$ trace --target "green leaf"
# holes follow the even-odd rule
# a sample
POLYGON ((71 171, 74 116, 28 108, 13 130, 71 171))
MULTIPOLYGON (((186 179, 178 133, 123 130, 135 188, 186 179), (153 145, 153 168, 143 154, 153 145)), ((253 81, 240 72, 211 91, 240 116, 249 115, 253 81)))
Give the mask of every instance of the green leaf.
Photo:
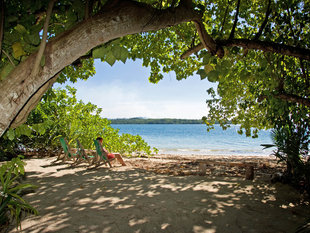
POLYGON ((0 80, 4 80, 14 68, 13 64, 9 63, 7 63, 2 69, 0 73, 0 80))
POLYGON ((16 135, 21 136, 19 135, 24 135, 29 137, 31 135, 32 131, 29 127, 29 126, 24 124, 22 125, 21 125, 15 129, 15 131, 16 135))
POLYGON ((12 22, 14 22, 18 20, 18 17, 14 15, 10 15, 6 18, 7 20, 7 21, 11 23, 12 22))
POLYGON ((45 124, 40 123, 38 124, 32 125, 32 128, 39 134, 43 135, 46 131, 46 129, 45 124))
POLYGON ((73 10, 79 14, 79 16, 83 16, 84 14, 84 10, 85 6, 83 2, 84 1, 79 0, 75 0, 74 4, 72 4, 72 8, 75 9, 73 10))
POLYGON ((32 43, 28 43, 24 45, 23 48, 26 53, 32 53, 37 51, 38 49, 38 47, 31 44, 32 43))
POLYGON ((209 64, 208 64, 204 66, 204 69, 206 73, 207 74, 215 68, 211 65, 209 64))
POLYGON ((209 64, 211 56, 211 54, 209 53, 205 53, 207 54, 203 57, 203 61, 202 64, 205 65, 209 64))
MULTIPOLYGON (((37 188, 39 187, 31 184, 20 184, 15 187, 8 190, 10 192, 15 192, 23 189, 30 188, 37 188)), ((22 198, 20 197, 16 197, 20 199, 22 198)))
POLYGON ((20 42, 15 42, 12 46, 13 51, 13 55, 15 59, 17 59, 22 56, 26 54, 24 51, 22 46, 20 42))
POLYGON ((104 59, 106 55, 106 53, 111 49, 108 49, 108 48, 104 46, 102 47, 97 48, 92 51, 92 57, 95 58, 100 58, 104 59))
POLYGON ((26 36, 24 36, 26 42, 28 43, 36 46, 40 44, 40 38, 39 33, 35 33, 31 34, 26 34, 26 36))
POLYGON ((112 50, 111 50, 113 54, 114 57, 118 60, 120 60, 121 55, 121 51, 122 47, 118 46, 113 46, 112 50))
POLYGON ((240 74, 240 79, 243 81, 248 80, 251 74, 246 70, 245 69, 241 71, 240 74))
POLYGON ((114 56, 117 60, 121 60, 124 64, 125 63, 129 55, 128 50, 123 47, 118 46, 114 46, 112 50, 112 52, 114 56))
POLYGON ((12 140, 10 141, 14 140, 15 136, 15 134, 14 129, 9 129, 6 134, 9 140, 12 140))
POLYGON ((15 30, 19 32, 21 34, 26 34, 27 32, 26 28, 22 25, 21 24, 17 24, 15 27, 15 30))
POLYGON ((112 51, 109 51, 106 55, 104 60, 111 66, 113 66, 113 64, 114 64, 116 60, 115 56, 114 56, 112 51))
POLYGON ((206 71, 203 69, 199 69, 196 74, 200 75, 201 80, 205 79, 207 76, 206 71))
POLYGON ((211 82, 217 82, 219 77, 219 72, 215 70, 213 70, 209 72, 207 76, 208 76, 208 80, 211 82))
POLYGON ((120 60, 125 64, 128 57, 129 57, 129 53, 127 49, 123 48, 122 49, 120 60))
POLYGON ((41 67, 43 67, 45 64, 45 55, 43 55, 40 62, 41 67))

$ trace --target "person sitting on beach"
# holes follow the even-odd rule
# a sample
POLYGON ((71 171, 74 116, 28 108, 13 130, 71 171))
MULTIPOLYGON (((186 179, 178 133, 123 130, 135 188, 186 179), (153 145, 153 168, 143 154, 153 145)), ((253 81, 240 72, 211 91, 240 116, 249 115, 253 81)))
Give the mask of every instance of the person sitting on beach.
MULTIPOLYGON (((122 166, 126 166, 125 161, 124 163, 123 159, 119 153, 109 153, 106 149, 102 147, 107 156, 108 160, 116 158, 122 165, 122 166)), ((96 139, 102 146, 103 140, 103 138, 101 137, 97 137, 96 139)))

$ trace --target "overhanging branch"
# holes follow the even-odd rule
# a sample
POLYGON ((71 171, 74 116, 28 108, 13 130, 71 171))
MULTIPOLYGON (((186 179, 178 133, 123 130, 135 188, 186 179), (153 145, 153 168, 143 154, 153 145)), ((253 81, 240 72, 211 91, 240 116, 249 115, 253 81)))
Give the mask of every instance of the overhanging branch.
POLYGON ((192 54, 196 53, 205 48, 202 43, 199 43, 199 44, 191 48, 182 54, 180 58, 183 59, 187 58, 188 57, 192 54))
MULTIPOLYGON (((254 40, 242 39, 234 39, 232 40, 216 40, 216 44, 220 47, 241 47, 246 49, 259 50, 266 52, 269 52, 298 58, 310 61, 310 49, 303 48, 297 47, 271 42, 254 40)), ((203 46, 201 42, 200 44, 182 54, 180 59, 184 59, 194 53, 199 51, 205 47, 203 46)))
POLYGON ((217 51, 217 47, 216 43, 211 36, 207 33, 203 24, 203 22, 199 21, 194 21, 195 26, 198 32, 202 45, 213 55, 215 55, 217 51))
POLYGON ((236 11, 234 23, 229 37, 230 40, 234 38, 235 29, 237 25, 239 13, 240 4, 240 0, 238 0, 237 5, 237 9, 236 11))
POLYGON ((284 94, 273 95, 277 98, 290 102, 298 103, 306 106, 310 107, 310 100, 307 98, 300 97, 296 95, 288 94, 284 93, 284 94))
POLYGON ((13 60, 8 53, 7 54, 5 50, 1 50, 7 57, 12 65, 15 67, 16 66, 13 61, 13 60))
MULTIPOLYGON (((310 99, 308 98, 301 97, 296 95, 284 93, 280 93, 282 94, 273 94, 272 96, 275 98, 283 100, 288 102, 297 103, 305 106, 310 107, 310 99)), ((267 95, 263 95, 258 98, 258 102, 260 102, 264 99, 268 99, 269 97, 267 95)))
POLYGON ((53 7, 54 3, 57 0, 50 0, 46 14, 46 18, 44 24, 43 31, 42 40, 40 44, 38 52, 36 58, 33 68, 32 73, 30 73, 34 76, 37 75, 37 74, 39 70, 41 60, 43 56, 44 51, 46 46, 47 34, 49 23, 53 7))
POLYGON ((257 41, 245 39, 234 39, 232 40, 218 40, 217 43, 223 46, 230 47, 239 47, 256 50, 260 50, 266 52, 270 52, 283 55, 299 58, 306 60, 310 60, 310 50, 305 48, 295 47, 283 44, 274 43, 274 42, 261 41, 257 41))
POLYGON ((0 56, 1 58, 2 44, 3 37, 4 31, 4 6, 5 8, 4 4, 4 0, 1 0, 0 3, 1 9, 0 30, 0 56))
POLYGON ((226 21, 227 15, 228 10, 230 1, 228 0, 227 6, 225 10, 224 16, 221 29, 220 32, 220 34, 222 34, 224 27, 226 21))
POLYGON ((155 31, 166 28, 186 22, 196 21, 201 19, 201 13, 192 8, 189 8, 179 4, 178 7, 161 10, 153 8, 149 5, 130 0, 121 0, 114 8, 102 11, 86 20, 80 22, 70 29, 56 36, 47 42, 44 50, 45 60, 45 64, 37 75, 32 75, 32 69, 38 53, 33 53, 11 71, 7 78, 1 81, 0 90, 0 137, 17 118, 22 117, 17 121, 22 123, 24 114, 20 114, 28 105, 30 110, 33 106, 28 104, 29 102, 40 88, 64 68, 87 53, 92 49, 109 41, 128 35, 144 32, 155 31))
POLYGON ((262 33, 268 21, 268 18, 271 12, 271 0, 268 0, 268 4, 265 16, 265 18, 257 34, 255 35, 254 40, 258 40, 262 33))
MULTIPOLYGON (((204 26, 202 21, 198 20, 195 20, 193 21, 198 32, 201 42, 199 45, 199 47, 196 46, 191 49, 198 49, 197 52, 203 48, 206 48, 212 55, 216 55, 220 58, 222 58, 224 56, 224 52, 223 48, 216 43, 213 39, 207 32, 204 26)), ((180 57, 183 59, 182 57, 183 55, 180 57)), ((190 51, 193 52, 193 50, 190 51)))

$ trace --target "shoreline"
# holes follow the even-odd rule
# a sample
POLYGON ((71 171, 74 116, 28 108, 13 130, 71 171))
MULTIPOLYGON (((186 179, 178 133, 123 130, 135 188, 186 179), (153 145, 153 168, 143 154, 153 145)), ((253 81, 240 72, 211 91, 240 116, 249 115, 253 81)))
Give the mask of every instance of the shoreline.
POLYGON ((252 156, 273 156, 272 153, 273 152, 268 153, 250 152, 247 153, 243 152, 242 153, 238 152, 231 151, 225 152, 221 152, 221 150, 217 151, 213 150, 204 150, 196 149, 198 150, 184 149, 159 149, 159 153, 157 154, 163 155, 170 154, 186 156, 195 156, 199 155, 206 156, 247 156, 245 157, 252 156))
MULTIPOLYGON (((155 154, 151 156, 130 156, 132 157, 123 156, 124 162, 130 166, 124 168, 136 168, 154 172, 157 174, 163 174, 179 176, 190 175, 201 175, 201 171, 199 169, 200 164, 205 164, 206 170, 205 174, 202 176, 213 176, 211 175, 219 176, 244 177, 248 166, 253 166, 255 178, 263 178, 270 181, 275 173, 283 173, 285 169, 285 163, 278 163, 278 159, 274 156, 270 155, 269 156, 261 155, 216 155, 207 154, 201 155, 189 154, 174 154, 170 153, 168 154, 155 154)), ((55 156, 45 156, 41 157, 37 155, 29 155, 25 159, 51 159, 55 156)), ((115 159, 113 162, 112 160, 113 169, 122 169, 115 159)), ((86 150, 87 154, 92 154, 96 151, 86 150)), ((68 167, 71 162, 67 161, 68 167)), ((86 165, 82 163, 82 166, 87 167, 86 165)))
POLYGON ((188 154, 170 153, 160 153, 150 156, 153 157, 173 157, 196 158, 223 158, 225 157, 233 159, 254 158, 258 158, 270 160, 268 159, 276 159, 276 157, 272 155, 266 155, 258 154, 260 155, 238 154, 205 154, 188 154))
POLYGON ((202 176, 211 176, 244 177, 248 166, 253 166, 256 180, 257 179, 271 180, 274 173, 282 173, 285 168, 284 164, 279 164, 278 159, 274 156, 264 156, 240 155, 189 155, 167 154, 162 154, 149 157, 137 158, 139 157, 127 158, 123 159, 132 166, 154 172, 158 174, 179 175, 183 176, 190 175, 202 175, 200 169, 200 164, 204 164, 206 171, 202 176))

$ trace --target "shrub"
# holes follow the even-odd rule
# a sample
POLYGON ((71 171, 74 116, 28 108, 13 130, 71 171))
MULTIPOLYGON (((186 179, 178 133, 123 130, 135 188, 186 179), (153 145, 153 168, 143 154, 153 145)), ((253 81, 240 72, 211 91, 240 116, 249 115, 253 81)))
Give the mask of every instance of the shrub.
POLYGON ((24 168, 25 162, 22 161, 20 156, 3 164, 0 168, 1 189, 0 192, 0 230, 7 227, 10 223, 15 222, 17 228, 20 227, 21 218, 23 213, 28 214, 26 213, 38 215, 37 210, 27 203, 22 197, 24 191, 28 189, 33 189, 37 187, 30 184, 22 184, 20 179, 24 174, 24 168))

